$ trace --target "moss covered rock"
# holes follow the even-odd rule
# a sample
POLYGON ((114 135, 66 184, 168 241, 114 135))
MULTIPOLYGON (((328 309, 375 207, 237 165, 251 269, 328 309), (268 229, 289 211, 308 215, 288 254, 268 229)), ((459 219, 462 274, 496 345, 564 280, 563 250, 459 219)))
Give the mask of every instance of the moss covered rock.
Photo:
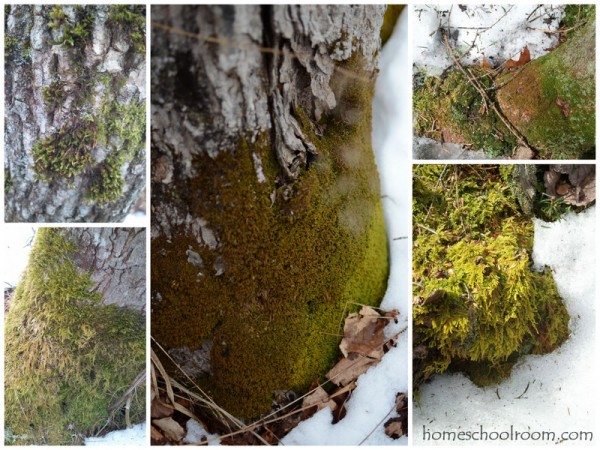
POLYGON ((533 223, 521 210, 506 181, 511 169, 492 166, 431 166, 420 166, 415 170, 413 212, 414 233, 413 272, 415 277, 413 308, 415 344, 414 382, 416 387, 433 374, 453 370, 465 371, 477 385, 486 385, 497 382, 508 375, 519 355, 552 351, 569 336, 568 324, 569 316, 557 290, 550 271, 539 273, 532 271, 530 258, 533 242, 533 223))
MULTIPOLYGON (((84 272, 74 262, 73 256, 79 252, 77 241, 71 238, 65 229, 39 228, 26 270, 17 288, 5 321, 5 410, 7 443, 34 444, 80 444, 82 439, 108 425, 109 430, 125 423, 118 413, 113 417, 114 422, 109 424, 109 406, 123 395, 131 383, 145 367, 145 319, 142 313, 113 305, 103 305, 103 295, 97 291, 90 272, 84 272)), ((131 421, 141 421, 145 416, 145 394, 142 386, 133 398, 131 406, 131 421)))

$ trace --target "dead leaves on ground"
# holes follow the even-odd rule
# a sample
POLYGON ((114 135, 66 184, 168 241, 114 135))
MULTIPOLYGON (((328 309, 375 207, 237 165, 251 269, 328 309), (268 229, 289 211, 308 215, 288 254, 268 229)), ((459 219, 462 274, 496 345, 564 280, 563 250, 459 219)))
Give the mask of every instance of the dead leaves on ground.
MULTIPOLYGON (((344 324, 344 335, 340 344, 341 358, 325 377, 335 385, 334 390, 326 391, 328 383, 320 384, 318 379, 313 382, 309 393, 265 416, 258 422, 238 432, 232 431, 231 424, 220 423, 218 419, 205 416, 195 409, 191 402, 171 392, 165 395, 165 389, 159 388, 157 382, 153 379, 152 403, 152 416, 151 441, 153 445, 180 445, 186 435, 185 424, 190 416, 179 411, 192 411, 204 419, 203 425, 207 432, 221 434, 221 445, 237 445, 278 444, 279 440, 299 424, 325 408, 330 408, 334 424, 343 419, 346 413, 346 404, 356 386, 355 380, 370 368, 377 365, 387 351, 395 345, 398 336, 403 330, 387 340, 383 331, 390 321, 396 321, 397 310, 377 312, 372 308, 364 306, 360 311, 349 315, 344 324)), ((396 410, 399 416, 388 420, 384 425, 385 433, 394 439, 406 434, 407 407, 404 394, 398 394, 396 401, 396 410)), ((160 373, 164 378, 165 373, 159 369, 160 373)))

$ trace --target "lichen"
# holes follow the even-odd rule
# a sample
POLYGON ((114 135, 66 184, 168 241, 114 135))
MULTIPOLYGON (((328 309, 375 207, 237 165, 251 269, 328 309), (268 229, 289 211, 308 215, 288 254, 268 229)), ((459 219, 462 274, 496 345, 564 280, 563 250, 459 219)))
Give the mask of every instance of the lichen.
POLYGON ((370 142, 371 107, 373 84, 363 70, 361 57, 354 55, 343 68, 360 76, 347 78, 341 70, 330 83, 338 102, 338 108, 318 124, 299 105, 294 112, 304 134, 317 148, 318 156, 311 158, 296 181, 284 180, 267 131, 255 138, 241 137, 237 146, 212 158, 202 155, 193 160, 193 179, 176 178, 167 186, 161 186, 171 203, 185 209, 191 217, 202 218, 219 241, 213 248, 196 239, 184 225, 174 225, 170 236, 154 236, 152 248, 153 336, 168 348, 187 347, 197 349, 205 339, 212 337, 211 367, 213 376, 199 381, 219 404, 234 414, 246 417, 255 417, 269 410, 275 389, 305 390, 331 367, 337 353, 337 333, 344 309, 350 301, 376 305, 384 294, 388 270, 387 250, 377 174, 370 142), (259 182, 253 165, 257 156, 261 161, 266 181, 259 182), (197 253, 202 261, 202 269, 188 261, 188 249, 197 253))
MULTIPOLYGON (((17 444, 81 444, 81 439, 102 428, 108 419, 108 406, 122 395, 136 376, 145 366, 145 344, 144 317, 140 313, 102 304, 102 294, 94 289, 96 284, 91 281, 91 273, 82 272, 73 262, 72 255, 78 251, 76 243, 69 238, 65 229, 39 228, 25 271, 18 286, 5 322, 5 395, 6 427, 12 436, 19 436, 17 444)), ((141 421, 145 416, 145 390, 141 387, 136 391, 131 407, 132 421, 141 421)), ((123 419, 116 415, 117 425, 124 426, 123 419)))
POLYGON ((531 270, 531 254, 533 242, 533 225, 529 217, 522 212, 506 181, 512 169, 492 166, 452 166, 428 165, 416 167, 414 174, 413 223, 413 262, 414 284, 413 320, 416 346, 420 346, 420 357, 415 364, 415 387, 435 373, 456 370, 466 372, 477 385, 486 385, 497 382, 508 375, 518 356, 530 353, 546 353, 558 347, 569 335, 568 325, 569 317, 549 270, 539 274, 531 270))

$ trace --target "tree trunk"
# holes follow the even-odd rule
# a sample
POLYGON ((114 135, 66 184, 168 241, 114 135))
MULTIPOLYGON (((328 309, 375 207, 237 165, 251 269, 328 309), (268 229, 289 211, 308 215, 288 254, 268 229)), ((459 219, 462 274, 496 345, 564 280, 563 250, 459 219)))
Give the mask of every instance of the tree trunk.
POLYGON ((123 220, 145 188, 145 6, 73 6, 21 5, 7 7, 5 21, 5 218, 11 222, 111 222, 123 220))
POLYGON ((385 8, 380 6, 162 6, 153 8, 152 63, 153 269, 153 336, 185 365, 197 355, 193 376, 204 376, 205 386, 222 406, 245 417, 260 415, 269 409, 275 390, 306 389, 315 378, 325 373, 336 354, 336 339, 323 333, 336 333, 346 302, 377 303, 384 293, 387 275, 387 253, 377 173, 370 144, 371 108, 380 29, 385 8), (210 351, 209 364, 204 356, 210 351))
MULTIPOLYGON (((80 444, 82 440, 108 423, 108 429, 120 428, 125 424, 119 414, 120 404, 113 411, 108 407, 121 397, 145 366, 145 229, 79 228, 60 229, 52 228, 39 228, 27 266, 10 304, 5 323, 6 427, 21 444, 80 444)), ((142 383, 135 392, 130 412, 132 423, 145 419, 145 394, 142 383)))
POLYGON ((518 159, 593 159, 595 152, 595 17, 569 40, 557 49, 513 71, 499 76, 491 81, 490 71, 484 68, 471 68, 473 75, 487 92, 488 101, 484 102, 480 91, 473 86, 458 69, 441 80, 426 81, 414 94, 415 126, 416 134, 445 142, 472 145, 475 150, 483 149, 491 158, 504 155, 518 159), (498 112, 486 104, 490 102, 497 102, 498 112))

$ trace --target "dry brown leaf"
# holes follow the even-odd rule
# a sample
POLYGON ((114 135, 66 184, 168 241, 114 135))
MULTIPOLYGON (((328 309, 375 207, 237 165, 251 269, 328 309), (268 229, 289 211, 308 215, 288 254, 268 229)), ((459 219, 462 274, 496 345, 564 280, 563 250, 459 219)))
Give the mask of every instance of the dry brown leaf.
POLYGON ((151 426, 151 444, 154 445, 165 445, 167 442, 167 440, 160 431, 153 426, 151 426))
POLYGON ((356 353, 352 353, 348 357, 341 360, 326 374, 327 379, 340 386, 344 386, 355 380, 372 366, 377 364, 380 360, 366 357, 356 353))
POLYGON ((151 403, 151 417, 154 419, 159 419, 172 416, 174 413, 174 408, 171 406, 165 403, 166 399, 162 398, 154 398, 151 403))
POLYGON ((482 67, 486 68, 490 68, 491 70, 491 67, 487 60, 486 60, 485 56, 483 56, 482 67))
POLYGON ((555 101, 555 103, 559 108, 564 118, 568 118, 570 111, 570 105, 567 101, 557 97, 555 101))
POLYGON ((530 57, 530 52, 527 46, 525 46, 525 47, 522 53, 521 53, 518 61, 510 60, 506 62, 505 66, 507 69, 513 67, 519 67, 524 65, 529 62, 530 62, 531 58, 530 57))
POLYGON ((172 442, 177 442, 181 441, 186 434, 185 429, 174 420, 170 417, 164 417, 166 418, 152 420, 152 424, 161 430, 167 439, 172 442))
POLYGON ((371 308, 364 306, 359 313, 354 313, 349 315, 345 322, 344 329, 344 337, 341 342, 339 347, 343 355, 347 358, 350 353, 356 353, 380 360, 383 355, 383 350, 382 346, 385 338, 383 332, 383 328, 387 325, 388 321, 381 318, 380 314, 371 308))
POLYGON ((312 392, 304 398, 302 405, 303 408, 309 408, 304 410, 302 414, 302 421, 310 417, 311 417, 319 411, 327 407, 328 407, 333 411, 336 407, 336 403, 332 400, 330 398, 326 391, 319 385, 315 386, 317 387, 311 388, 312 392))
POLYGON ((395 417, 397 418, 392 418, 387 421, 384 425, 385 432, 387 436, 391 437, 393 439, 398 439, 406 434, 406 430, 404 427, 402 419, 399 417, 395 417))
POLYGON ((534 158, 535 157, 535 153, 529 148, 524 146, 521 146, 517 148, 513 154, 512 159, 517 160, 530 160, 534 158))

